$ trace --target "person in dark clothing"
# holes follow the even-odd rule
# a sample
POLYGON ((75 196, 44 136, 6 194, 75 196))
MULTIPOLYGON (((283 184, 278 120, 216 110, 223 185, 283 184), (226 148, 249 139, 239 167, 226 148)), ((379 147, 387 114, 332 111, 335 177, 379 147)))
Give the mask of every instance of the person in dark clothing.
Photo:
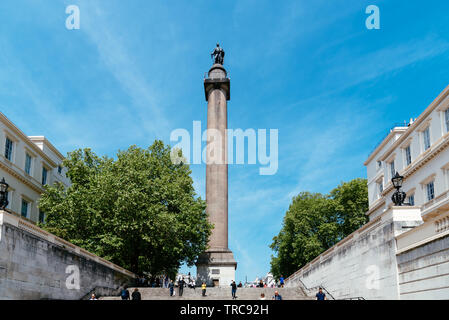
POLYGON ((174 289, 174 285, 173 280, 170 280, 170 282, 168 286, 169 287, 170 295, 171 296, 173 296, 174 289))
POLYGON ((231 284, 231 286, 232 290, 231 288, 232 298, 235 299, 236 299, 236 296, 237 286, 234 280, 231 284))
POLYGON ((316 300, 325 300, 327 299, 325 294, 323 292, 322 288, 319 288, 319 292, 316 295, 316 300))
POLYGON ((239 288, 243 287, 242 283, 240 281, 237 287, 239 288))
POLYGON ((278 291, 275 291, 275 293, 273 297, 272 296, 272 300, 282 300, 282 296, 280 295, 279 295, 278 291))
POLYGON ((121 294, 121 296, 122 300, 130 300, 130 295, 129 291, 128 291, 126 286, 122 289, 121 294))
POLYGON ((141 295, 139 291, 138 292, 138 288, 135 288, 133 293, 132 294, 132 300, 141 300, 141 295))
POLYGON ((183 278, 181 278, 178 282, 179 297, 180 296, 182 296, 184 287, 185 286, 185 282, 183 278))

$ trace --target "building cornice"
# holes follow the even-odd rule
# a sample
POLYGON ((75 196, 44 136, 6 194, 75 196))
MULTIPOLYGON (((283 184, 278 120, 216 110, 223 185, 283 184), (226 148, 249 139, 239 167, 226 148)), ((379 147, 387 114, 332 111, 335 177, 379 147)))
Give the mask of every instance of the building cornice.
POLYGON ((387 200, 383 197, 378 199, 374 202, 374 203, 365 214, 365 215, 369 216, 375 211, 384 205, 385 205, 386 201, 387 200))
POLYGON ((404 132, 408 129, 400 129, 399 127, 391 130, 391 131, 387 136, 376 149, 372 152, 368 158, 364 163, 365 166, 371 161, 394 136, 398 133, 404 132))
MULTIPOLYGON (((389 154, 400 145, 401 145, 404 140, 424 122, 427 116, 431 114, 431 112, 440 107, 441 102, 449 95, 449 84, 433 101, 403 133, 397 140, 393 142, 389 149, 384 153, 383 158, 388 157, 389 154)), ((387 136, 387 137, 376 149, 368 158, 364 163, 365 166, 370 162, 386 143, 385 141, 392 139, 387 136)))
POLYGON ((65 158, 54 146, 46 137, 42 136, 31 136, 27 137, 34 143, 35 142, 41 142, 45 145, 52 151, 62 160, 66 159, 65 158))
MULTIPOLYGON (((9 129, 15 134, 21 138, 27 145, 30 148, 48 162, 52 167, 56 167, 57 165, 54 161, 47 156, 36 144, 17 127, 2 113, 0 111, 0 119, 6 126, 9 129)), ((61 155, 62 159, 64 159, 60 153, 61 152, 57 152, 58 156, 61 155)))
MULTIPOLYGON (((449 145, 449 131, 439 139, 427 150, 423 153, 408 166, 402 171, 401 175, 406 179, 412 175, 441 152, 446 149, 449 145)), ((387 195, 389 192, 393 190, 393 186, 390 180, 384 188, 382 195, 383 196, 387 195)))
POLYGON ((0 168, 19 180, 21 182, 39 194, 41 194, 45 191, 43 187, 39 186, 35 183, 31 181, 35 179, 31 177, 30 178, 26 178, 15 169, 13 168, 14 164, 7 165, 7 164, 0 160, 0 168))

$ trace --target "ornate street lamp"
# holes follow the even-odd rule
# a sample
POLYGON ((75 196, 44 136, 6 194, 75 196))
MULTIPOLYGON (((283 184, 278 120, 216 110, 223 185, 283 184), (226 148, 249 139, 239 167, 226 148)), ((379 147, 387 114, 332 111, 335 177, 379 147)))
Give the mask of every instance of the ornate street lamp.
POLYGON ((7 198, 7 194, 9 186, 6 182, 4 178, 4 176, 0 182, 0 210, 5 210, 9 203, 7 198))
POLYGON ((402 206, 406 197, 406 196, 405 192, 399 190, 402 186, 403 181, 404 177, 400 176, 398 172, 394 175, 391 180, 393 185, 396 190, 391 199, 396 206, 402 206))

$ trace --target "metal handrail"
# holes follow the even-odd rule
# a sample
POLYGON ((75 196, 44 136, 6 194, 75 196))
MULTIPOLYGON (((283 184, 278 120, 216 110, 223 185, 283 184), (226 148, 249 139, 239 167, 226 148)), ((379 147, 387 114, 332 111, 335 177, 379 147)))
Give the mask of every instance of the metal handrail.
POLYGON ((320 290, 318 289, 321 288, 328 296, 332 298, 332 300, 336 300, 332 294, 322 285, 317 286, 309 288, 305 285, 301 279, 296 279, 302 284, 300 285, 304 288, 301 289, 304 289, 309 292, 314 291, 320 290))

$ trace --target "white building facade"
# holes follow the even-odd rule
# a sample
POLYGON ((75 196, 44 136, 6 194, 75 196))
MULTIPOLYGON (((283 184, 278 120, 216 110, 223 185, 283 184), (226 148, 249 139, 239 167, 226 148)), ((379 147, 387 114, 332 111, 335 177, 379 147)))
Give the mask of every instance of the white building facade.
POLYGON ((286 281, 286 286, 297 286, 315 290, 319 287, 323 287, 337 299, 449 299, 449 85, 439 95, 423 112, 419 117, 407 125, 394 127, 369 156, 365 163, 367 170, 369 205, 369 222, 320 255, 289 277, 286 281), (395 206, 391 198, 395 190, 390 179, 397 172, 404 177, 402 189, 407 195, 404 206, 395 206))
POLYGON ((47 184, 51 185, 57 181, 62 182, 67 188, 70 184, 70 180, 66 176, 66 169, 62 167, 63 156, 44 136, 34 136, 28 137, 3 114, 0 111, 0 179, 4 177, 9 186, 7 211, 20 216, 34 223, 45 221, 45 213, 38 210, 38 201, 44 191, 43 186, 47 184))
POLYGON ((369 201, 369 209, 367 213, 371 220, 378 216, 392 205, 391 197, 394 191, 391 181, 392 176, 396 171, 404 177, 403 190, 407 195, 406 203, 421 207, 423 220, 426 221, 442 212, 437 209, 449 203, 448 193, 449 183, 449 88, 446 88, 424 111, 416 120, 411 122, 407 127, 394 127, 390 133, 371 154, 365 163, 367 170, 369 201))

